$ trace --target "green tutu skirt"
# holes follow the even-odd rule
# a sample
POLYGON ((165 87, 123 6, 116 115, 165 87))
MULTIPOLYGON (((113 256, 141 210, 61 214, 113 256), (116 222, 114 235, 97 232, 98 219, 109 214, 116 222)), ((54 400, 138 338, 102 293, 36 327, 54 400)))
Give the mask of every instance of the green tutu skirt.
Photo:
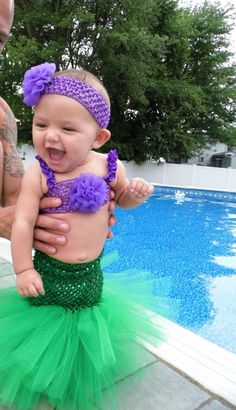
POLYGON ((148 312, 140 303, 135 286, 128 286, 116 275, 106 280, 103 287, 103 276, 101 268, 101 256, 91 263, 75 265, 62 263, 36 251, 34 263, 44 282, 45 295, 34 298, 22 298, 14 288, 0 290, 0 404, 19 410, 37 410, 44 403, 48 403, 59 410, 90 410, 94 408, 103 409, 103 394, 110 398, 109 409, 116 408, 116 382, 138 361, 137 348, 142 349, 142 341, 157 341, 164 338, 159 329, 151 323, 148 312))

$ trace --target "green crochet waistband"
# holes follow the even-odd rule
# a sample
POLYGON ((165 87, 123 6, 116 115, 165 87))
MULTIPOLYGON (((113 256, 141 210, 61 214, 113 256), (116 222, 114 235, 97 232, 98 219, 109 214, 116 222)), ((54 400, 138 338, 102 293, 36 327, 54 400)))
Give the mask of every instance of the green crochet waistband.
POLYGON ((47 267, 50 267, 49 272, 50 275, 70 275, 74 273, 77 275, 80 273, 85 273, 92 270, 98 266, 100 266, 101 261, 103 254, 103 250, 101 253, 95 260, 84 263, 76 263, 78 264, 63 262, 58 260, 46 254, 39 251, 35 251, 34 260, 34 265, 36 269, 40 269, 48 271, 47 267))
POLYGON ((83 309, 87 307, 91 307, 100 303, 102 294, 103 282, 103 276, 101 268, 101 263, 102 254, 100 255, 94 260, 90 262, 79 264, 74 264, 62 262, 51 257, 37 250, 34 257, 34 264, 35 268, 41 276, 44 285, 45 295, 41 295, 37 297, 31 297, 27 299, 31 305, 37 306, 50 305, 58 305, 68 309, 75 310, 83 309))

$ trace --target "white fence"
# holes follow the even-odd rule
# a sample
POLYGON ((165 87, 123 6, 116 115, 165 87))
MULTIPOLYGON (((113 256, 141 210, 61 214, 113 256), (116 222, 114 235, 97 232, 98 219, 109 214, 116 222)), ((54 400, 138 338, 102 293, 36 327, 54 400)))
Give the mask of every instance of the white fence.
POLYGON ((236 169, 210 167, 182 164, 168 164, 166 163, 159 165, 155 163, 148 162, 141 165, 138 165, 133 162, 124 162, 129 179, 135 176, 143 177, 154 184, 169 186, 201 189, 216 190, 231 192, 236 192, 236 169))
MULTIPOLYGON (((154 184, 161 185, 185 188, 190 188, 214 190, 232 192, 236 192, 236 169, 210 167, 182 164, 166 164, 166 163, 158 165, 157 163, 147 162, 141 165, 137 165, 133 161, 129 162, 124 161, 125 168, 129 179, 136 176, 142 177, 154 184)), ((19 148, 19 152, 24 159, 24 165, 26 169, 34 160, 35 152, 32 146, 25 144, 19 148)))

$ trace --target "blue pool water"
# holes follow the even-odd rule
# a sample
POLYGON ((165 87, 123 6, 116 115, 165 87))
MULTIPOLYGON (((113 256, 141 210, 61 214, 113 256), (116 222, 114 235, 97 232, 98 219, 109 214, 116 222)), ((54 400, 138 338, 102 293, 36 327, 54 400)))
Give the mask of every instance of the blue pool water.
POLYGON ((229 194, 192 190, 184 190, 185 196, 183 201, 176 200, 174 188, 156 188, 152 197, 142 206, 133 210, 125 210, 117 209, 118 224, 113 228, 114 239, 107 241, 106 254, 117 249, 120 257, 108 269, 115 272, 132 268, 149 270, 159 284, 161 278, 168 278, 172 285, 167 289, 166 300, 177 300, 179 304, 177 318, 171 309, 166 314, 167 318, 219 345, 236 354, 236 207, 236 194, 229 194))

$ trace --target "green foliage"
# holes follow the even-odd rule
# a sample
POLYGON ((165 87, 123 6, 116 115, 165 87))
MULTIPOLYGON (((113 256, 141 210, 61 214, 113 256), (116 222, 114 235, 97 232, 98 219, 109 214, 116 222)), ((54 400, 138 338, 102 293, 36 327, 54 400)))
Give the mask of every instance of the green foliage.
POLYGON ((163 157, 169 161, 177 162, 189 157, 205 144, 220 141, 232 146, 236 145, 235 119, 236 115, 235 99, 236 89, 235 65, 229 63, 228 39, 227 35, 230 31, 229 16, 232 12, 206 3, 202 6, 193 10, 181 9, 175 0, 121 0, 115 1, 103 0, 16 0, 16 14, 11 38, 4 54, 1 58, 1 79, 0 90, 1 96, 7 100, 20 120, 19 133, 19 141, 29 141, 31 137, 31 110, 22 104, 21 85, 24 72, 31 66, 46 61, 54 61, 58 68, 83 67, 97 74, 103 81, 109 92, 112 106, 112 116, 110 127, 112 138, 108 145, 118 149, 121 158, 141 162, 151 158, 156 159, 163 157))

